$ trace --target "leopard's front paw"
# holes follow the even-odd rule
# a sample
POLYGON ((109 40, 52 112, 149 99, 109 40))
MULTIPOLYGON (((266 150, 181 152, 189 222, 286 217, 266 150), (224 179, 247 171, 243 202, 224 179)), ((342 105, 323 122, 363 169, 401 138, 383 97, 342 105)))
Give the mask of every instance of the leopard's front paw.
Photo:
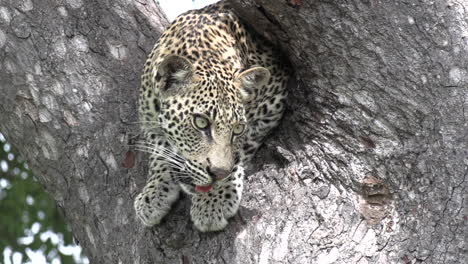
POLYGON ((137 215, 144 225, 151 227, 151 226, 159 224, 164 216, 168 213, 170 209, 171 209, 169 205, 164 206, 163 204, 153 201, 154 197, 152 197, 147 193, 140 193, 136 198, 134 203, 134 207, 137 215))
MULTIPOLYGON (((242 175, 234 177, 234 181, 228 182, 222 182, 216 185, 213 189, 208 192, 197 192, 192 196, 191 217, 196 228, 202 232, 217 231, 224 229, 228 223, 227 219, 231 218, 237 213, 240 203, 242 192, 242 175)), ((239 174, 244 170, 238 170, 239 174)))
POLYGON ((218 231, 222 230, 226 227, 228 223, 227 221, 222 214, 223 213, 216 213, 212 212, 210 213, 206 212, 200 214, 191 212, 191 217, 195 227, 202 232, 218 231))
POLYGON ((198 197, 194 196, 192 199, 191 214, 191 218, 194 223, 195 227, 202 232, 219 231, 225 228, 228 223, 221 207, 220 204, 210 199, 204 199, 204 197, 198 197))

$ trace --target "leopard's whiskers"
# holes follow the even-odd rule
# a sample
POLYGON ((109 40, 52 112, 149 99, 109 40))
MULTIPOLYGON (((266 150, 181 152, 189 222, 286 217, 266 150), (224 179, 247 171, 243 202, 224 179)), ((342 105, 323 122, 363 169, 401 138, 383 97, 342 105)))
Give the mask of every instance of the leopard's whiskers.
POLYGON ((155 155, 162 158, 169 163, 169 164, 182 171, 186 170, 185 161, 184 159, 179 156, 174 155, 175 153, 166 150, 156 149, 149 146, 135 144, 135 147, 140 151, 155 155))
MULTIPOLYGON (((151 154, 164 159, 167 162, 168 166, 176 170, 175 173, 176 177, 180 179, 185 178, 197 179, 201 181, 206 180, 198 174, 190 173, 186 164, 187 160, 181 155, 174 150, 151 142, 141 140, 134 144, 137 150, 151 154)), ((226 181, 233 175, 229 175, 229 176, 220 181, 221 182, 226 181)))

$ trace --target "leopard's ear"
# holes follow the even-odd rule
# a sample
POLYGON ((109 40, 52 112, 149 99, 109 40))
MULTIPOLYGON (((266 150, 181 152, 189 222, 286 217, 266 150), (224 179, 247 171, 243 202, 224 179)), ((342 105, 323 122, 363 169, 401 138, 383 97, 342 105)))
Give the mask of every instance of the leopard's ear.
POLYGON ((164 95, 171 95, 175 94, 179 92, 191 82, 193 77, 193 67, 191 63, 185 58, 180 56, 175 55, 171 55, 167 57, 159 64, 155 78, 155 80, 159 87, 159 91, 164 95))
POLYGON ((249 69, 242 72, 236 77, 235 82, 239 86, 241 93, 242 99, 245 101, 252 99, 261 87, 267 83, 270 77, 270 73, 269 70, 263 67, 254 67, 249 69))

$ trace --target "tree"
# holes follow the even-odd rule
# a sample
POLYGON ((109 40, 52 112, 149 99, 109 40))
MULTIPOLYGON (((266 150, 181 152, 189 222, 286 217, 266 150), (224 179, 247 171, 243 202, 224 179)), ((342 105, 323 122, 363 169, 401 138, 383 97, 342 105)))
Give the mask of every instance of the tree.
POLYGON ((128 146, 136 132, 136 100, 139 74, 145 57, 166 23, 164 16, 152 1, 68 1, 65 7, 48 0, 40 6, 12 1, 2 7, 0 29, 2 96, 0 100, 0 129, 28 159, 40 181, 57 202, 92 263, 257 263, 468 263, 465 236, 467 232, 466 194, 468 167, 466 151, 468 90, 466 73, 468 49, 465 3, 438 0, 429 2, 381 1, 307 1, 250 0, 234 1, 237 12, 253 27, 282 48, 294 67, 296 82, 291 84, 288 110, 281 125, 259 153, 251 171, 240 211, 224 232, 203 234, 193 229, 188 216, 188 198, 179 202, 161 226, 148 229, 139 224, 132 209, 133 199, 145 182, 145 156, 128 146))

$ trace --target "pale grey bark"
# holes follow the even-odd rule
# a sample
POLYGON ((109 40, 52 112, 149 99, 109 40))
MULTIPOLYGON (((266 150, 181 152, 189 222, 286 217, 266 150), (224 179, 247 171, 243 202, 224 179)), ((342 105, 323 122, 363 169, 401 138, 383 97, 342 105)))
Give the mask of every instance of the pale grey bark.
POLYGON ((167 21, 151 0, 127 1, 72 0, 68 1, 2 1, 0 5, 0 129, 28 160, 41 182, 63 210, 76 236, 92 263, 457 263, 467 263, 467 217, 466 204, 468 155, 468 110, 468 45, 467 4, 462 2, 366 1, 303 1, 251 0, 235 1, 237 10, 247 22, 282 48, 296 71, 297 84, 291 85, 287 113, 281 126, 268 141, 257 157, 247 183, 241 210, 224 232, 203 234, 193 229, 188 212, 189 200, 183 197, 161 226, 148 229, 142 226, 135 217, 132 201, 145 182, 145 157, 136 152, 135 166, 123 167, 123 162, 135 152, 126 144, 137 131, 136 102, 140 74, 145 58, 167 21))
MULTIPOLYGON (((257 209, 262 216, 247 228, 247 241, 262 241, 260 253, 252 255, 275 263, 468 263, 467 229, 468 119, 468 26, 466 1, 297 1, 244 0, 236 2, 238 13, 258 31, 283 48, 295 69, 299 85, 290 89, 289 110, 279 131, 268 145, 272 152, 277 149, 284 162, 272 161, 272 165, 250 178, 249 190, 256 195, 245 195, 244 206, 257 209)), ((246 248, 254 248, 253 244, 247 243, 246 248)))

